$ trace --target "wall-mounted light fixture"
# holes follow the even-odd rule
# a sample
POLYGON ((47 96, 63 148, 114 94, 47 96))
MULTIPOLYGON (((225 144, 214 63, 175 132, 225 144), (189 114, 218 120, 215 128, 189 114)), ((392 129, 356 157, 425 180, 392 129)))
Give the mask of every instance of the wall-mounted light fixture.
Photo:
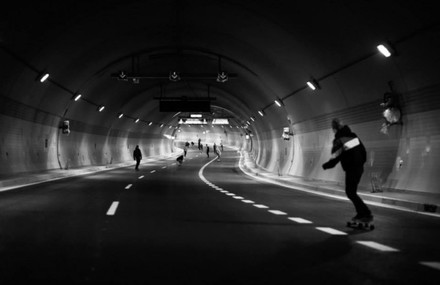
POLYGON ((379 44, 377 47, 378 51, 383 55, 386 57, 390 57, 391 55, 395 54, 395 52, 393 48, 388 44, 379 44))
POLYGON ((105 109, 105 106, 101 105, 98 107, 98 111, 101 112, 105 109))
POLYGON ((174 71, 173 71, 171 72, 170 72, 169 76, 169 80, 175 82, 179 81, 181 78, 178 72, 174 71))
POLYGON ((135 121, 135 123, 138 123, 140 119, 138 117, 135 121))
POLYGON ((119 120, 120 119, 125 115, 123 113, 119 113, 118 116, 119 120))
POLYGON ((258 112, 260 116, 264 117, 265 114, 263 110, 259 110, 258 112))
POLYGON ((227 82, 229 78, 227 73, 224 71, 222 71, 218 73, 216 81, 222 83, 227 82))
POLYGON ((149 122, 148 126, 151 126, 153 123, 154 122, 149 122))
POLYGON ((161 128, 165 125, 163 124, 164 123, 160 124, 160 128, 161 128))
POLYGON ((255 121, 255 119, 252 115, 250 118, 252 121, 255 121))

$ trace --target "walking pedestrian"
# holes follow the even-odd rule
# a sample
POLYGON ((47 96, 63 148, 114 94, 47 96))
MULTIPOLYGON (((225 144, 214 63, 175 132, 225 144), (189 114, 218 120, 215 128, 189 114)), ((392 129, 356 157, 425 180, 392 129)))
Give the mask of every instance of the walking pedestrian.
POLYGON ((351 221, 371 222, 373 220, 373 216, 370 210, 357 193, 358 185, 361 179, 364 169, 364 164, 366 161, 366 150, 360 139, 351 130, 347 125, 344 125, 340 119, 336 118, 332 120, 332 128, 335 134, 331 151, 332 156, 331 159, 322 165, 324 170, 335 167, 340 161, 342 167, 345 172, 345 191, 347 196, 352 202, 356 211, 356 215, 351 221))
POLYGON ((139 171, 139 166, 140 162, 142 159, 142 154, 140 148, 139 150, 139 145, 136 145, 135 149, 133 153, 133 158, 136 162, 135 170, 139 171))
POLYGON ((206 145, 206 152, 208 159, 209 157, 209 147, 207 143, 206 145))

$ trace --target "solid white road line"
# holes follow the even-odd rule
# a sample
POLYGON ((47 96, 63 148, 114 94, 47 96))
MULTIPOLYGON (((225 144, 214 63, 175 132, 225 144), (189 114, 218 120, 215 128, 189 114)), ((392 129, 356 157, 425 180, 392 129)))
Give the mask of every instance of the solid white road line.
POLYGON ((422 265, 430 267, 437 270, 440 270, 440 262, 430 262, 424 261, 426 262, 420 262, 421 265, 422 263, 422 265))
POLYGON ((132 184, 129 184, 124 188, 128 190, 129 189, 132 187, 132 184))
POLYGON ((308 220, 302 218, 296 217, 289 217, 288 219, 297 223, 304 224, 312 224, 312 222, 308 220))
POLYGON ((117 202, 116 200, 115 203, 114 201, 107 212, 107 215, 111 216, 115 214, 118 206, 119 204, 118 200, 117 202))
POLYGON ((327 227, 317 227, 315 228, 321 231, 325 232, 332 235, 347 235, 347 233, 331 228, 327 227))
POLYGON ((384 245, 371 241, 355 241, 358 243, 363 245, 380 251, 387 252, 397 252, 400 250, 384 245))

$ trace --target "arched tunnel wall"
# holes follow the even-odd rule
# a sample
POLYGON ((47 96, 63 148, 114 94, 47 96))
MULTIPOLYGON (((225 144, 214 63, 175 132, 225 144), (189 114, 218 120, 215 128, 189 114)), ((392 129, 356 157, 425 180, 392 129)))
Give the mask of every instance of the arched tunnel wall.
POLYGON ((64 169, 95 165, 105 165, 131 161, 134 148, 138 144, 144 156, 153 156, 171 153, 173 149, 172 142, 161 135, 145 134, 109 128, 70 119, 70 134, 63 134, 60 127, 64 119, 56 115, 29 106, 12 99, 2 96, 0 102, 3 107, 0 116, 0 127, 2 131, 0 153, 0 176, 6 176, 26 172, 40 171, 60 168, 64 169))

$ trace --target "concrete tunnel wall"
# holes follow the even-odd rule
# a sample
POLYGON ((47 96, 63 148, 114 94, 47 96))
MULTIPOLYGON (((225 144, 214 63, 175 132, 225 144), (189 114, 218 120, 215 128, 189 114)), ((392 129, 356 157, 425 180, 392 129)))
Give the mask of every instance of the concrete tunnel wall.
MULTIPOLYGON (((323 171, 320 165, 328 159, 333 134, 329 128, 332 117, 341 117, 360 137, 369 151, 361 186, 370 187, 370 176, 379 175, 384 187, 434 193, 439 193, 437 173, 440 169, 440 128, 438 120, 440 109, 439 39, 436 27, 408 35, 409 28, 403 34, 393 33, 396 27, 412 27, 411 17, 402 17, 402 21, 383 20, 394 15, 373 7, 354 7, 367 14, 371 8, 376 18, 395 26, 388 26, 389 34, 373 28, 373 20, 364 25, 355 21, 347 6, 339 6, 329 14, 324 7, 314 11, 321 17, 328 15, 332 20, 324 26, 314 20, 306 25, 314 25, 316 33, 333 29, 335 37, 339 38, 337 27, 353 24, 345 33, 347 46, 326 46, 323 34, 307 34, 305 26, 297 26, 289 13, 282 13, 283 8, 269 4, 257 13, 258 5, 254 2, 247 11, 246 4, 237 5, 222 1, 196 2, 185 11, 189 13, 185 36, 190 44, 196 46, 204 39, 203 46, 219 53, 229 55, 253 72, 244 72, 245 68, 237 69, 244 83, 225 92, 241 98, 249 109, 238 108, 234 110, 239 118, 245 118, 253 109, 274 101, 275 95, 289 94, 308 79, 310 75, 321 76, 319 82, 321 89, 314 92, 304 88, 283 99, 283 107, 268 106, 265 117, 258 116, 250 128, 253 135, 250 140, 244 139, 244 130, 234 130, 227 139, 228 144, 251 151, 259 166, 276 173, 339 183, 344 183, 344 174, 339 166, 332 170, 323 171), (387 135, 381 133, 383 93, 390 91, 391 85, 400 98, 404 124, 392 126, 387 135), (375 53, 364 57, 367 43, 374 49, 374 40, 386 35, 396 40, 397 57, 385 58, 375 53), (294 134, 288 141, 281 139, 282 127, 290 127, 294 134), (231 19, 225 22, 207 21, 211 9, 216 8, 218 19, 231 19), (205 27, 198 29, 200 19, 207 22, 205 27), (275 10, 280 14, 262 18, 275 10), (257 33, 253 32, 255 23, 259 23, 257 33), (228 14, 233 8, 236 13, 228 14)), ((155 124, 150 129, 117 120, 113 114, 101 115, 91 106, 73 104, 70 96, 55 86, 35 81, 36 72, 3 50, 0 53, 0 101, 0 178, 27 172, 61 168, 68 168, 130 161, 134 145, 139 144, 145 156, 164 154, 174 151, 173 142, 162 135, 174 133, 155 124), (67 136, 60 133, 59 124, 66 118, 70 119, 72 132, 67 136)), ((67 82, 70 89, 76 90, 77 86, 83 86, 85 94, 93 94, 95 101, 103 102, 112 111, 124 106, 128 113, 136 114, 145 108, 150 120, 157 122, 170 122, 170 114, 159 114, 154 103, 141 103, 142 92, 130 94, 128 102, 120 98, 105 96, 119 84, 114 82, 100 82, 102 76, 97 69, 132 51, 129 45, 113 36, 125 34, 126 30, 116 30, 125 19, 117 18, 104 34, 109 37, 94 43, 95 32, 86 35, 84 26, 98 32, 101 28, 83 23, 83 28, 72 34, 59 34, 48 44, 42 44, 37 50, 17 44, 20 48, 14 51, 31 61, 34 66, 50 66, 60 82, 67 82), (113 48, 112 52, 121 54, 101 53, 103 43, 113 48), (78 49, 74 42, 81 42, 93 48, 86 50, 78 49), (85 63, 94 60, 94 65, 85 63)), ((174 6, 172 2, 165 1, 164 8, 157 2, 158 10, 150 9, 151 19, 165 29, 168 18, 158 16, 174 6)), ((151 31, 147 48, 168 44, 168 34, 151 31)), ((207 135, 207 141, 213 141, 224 135, 219 128, 207 135)), ((184 139, 200 134, 183 129, 176 137, 184 139)), ((129 33, 130 44, 136 43, 137 30, 129 33)), ((108 10, 109 18, 119 13, 108 10)), ((97 18, 103 27, 108 21, 97 18)), ((123 61, 116 66, 124 67, 123 61)), ((132 23, 136 22, 134 13, 132 23)))

